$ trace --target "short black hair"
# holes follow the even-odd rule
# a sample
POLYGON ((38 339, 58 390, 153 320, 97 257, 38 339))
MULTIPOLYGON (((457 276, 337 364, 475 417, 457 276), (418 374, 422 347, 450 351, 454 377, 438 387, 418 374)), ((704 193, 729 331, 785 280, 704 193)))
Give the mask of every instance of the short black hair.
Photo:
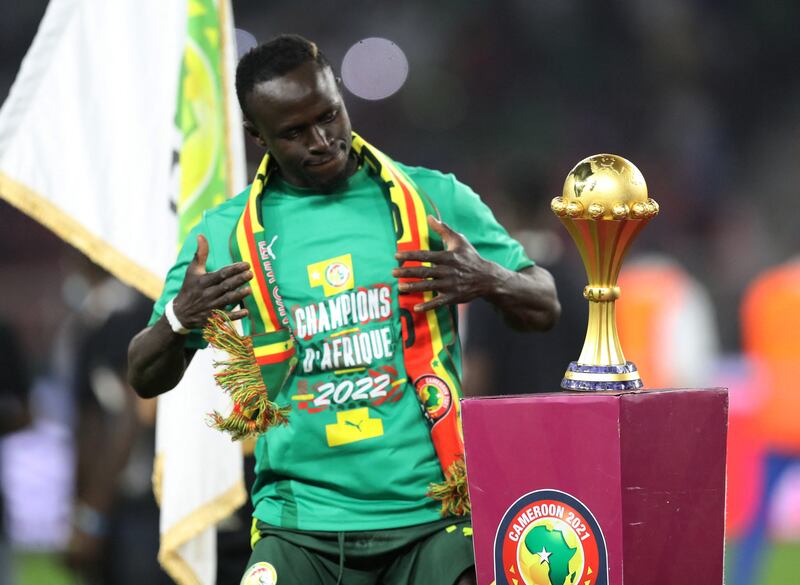
POLYGON ((257 84, 287 74, 303 64, 313 61, 321 67, 330 67, 329 62, 316 44, 299 35, 293 34, 283 34, 250 50, 242 57, 237 66, 235 79, 237 96, 242 111, 247 115, 245 104, 246 97, 257 84))

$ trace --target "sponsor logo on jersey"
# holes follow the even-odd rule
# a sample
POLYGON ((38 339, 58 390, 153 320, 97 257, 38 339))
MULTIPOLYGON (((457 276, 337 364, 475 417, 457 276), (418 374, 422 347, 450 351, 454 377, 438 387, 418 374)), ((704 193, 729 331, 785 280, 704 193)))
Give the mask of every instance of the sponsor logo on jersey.
POLYGON ((349 290, 354 288, 353 264, 351 254, 346 254, 307 265, 309 283, 312 288, 321 286, 325 297, 329 297, 344 291, 349 290))
POLYGON ((425 414, 431 422, 435 422, 446 414, 450 409, 452 402, 452 393, 449 387, 443 379, 431 374, 419 377, 414 384, 421 404, 425 414))
POLYGON ((369 409, 365 407, 336 413, 337 423, 326 425, 326 435, 329 448, 382 436, 384 432, 382 420, 378 418, 370 418, 369 409))
POLYGON ((608 567, 606 543, 601 529, 593 514, 580 500, 562 491, 550 489, 532 491, 521 497, 507 509, 497 529, 494 547, 495 580, 497 585, 608 585, 608 567))
POLYGON ((244 575, 240 585, 276 585, 278 581, 277 572, 273 565, 267 562, 258 562, 251 566, 244 575))
POLYGON ((275 234, 268 245, 265 241, 259 241, 258 244, 260 255, 262 260, 275 260, 276 256, 272 249, 279 236, 275 234))

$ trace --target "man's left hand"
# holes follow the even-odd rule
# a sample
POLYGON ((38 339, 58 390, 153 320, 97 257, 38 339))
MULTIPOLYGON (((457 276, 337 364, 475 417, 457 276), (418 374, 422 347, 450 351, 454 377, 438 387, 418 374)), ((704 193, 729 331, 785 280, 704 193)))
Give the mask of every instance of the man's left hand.
POLYGON ((402 263, 413 261, 430 263, 430 266, 401 267, 394 269, 393 275, 398 278, 419 278, 423 280, 412 282, 401 282, 398 287, 401 293, 432 291, 438 294, 431 300, 414 306, 415 312, 423 312, 443 305, 464 303, 492 292, 491 282, 494 265, 480 256, 476 250, 466 238, 432 216, 428 216, 428 226, 441 236, 445 247, 444 251, 419 250, 396 253, 396 258, 402 263))

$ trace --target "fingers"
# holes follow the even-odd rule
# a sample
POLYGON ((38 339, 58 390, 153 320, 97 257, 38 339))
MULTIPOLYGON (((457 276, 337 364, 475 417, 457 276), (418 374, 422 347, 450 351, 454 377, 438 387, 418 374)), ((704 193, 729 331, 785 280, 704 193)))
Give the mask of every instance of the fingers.
POLYGON ((436 265, 432 266, 423 266, 403 267, 395 268, 392 273, 395 278, 441 278, 451 275, 453 271, 452 267, 444 265, 436 265))
POLYGON ((227 280, 245 272, 249 272, 250 275, 245 282, 253 278, 253 274, 250 270, 250 265, 246 262, 240 262, 228 265, 214 272, 208 273, 205 277, 206 280, 205 285, 217 285, 227 280))
POLYGON ((418 313, 423 312, 449 304, 453 304, 456 298, 448 294, 439 294, 430 301, 420 304, 414 306, 414 311, 418 313))
POLYGON ((454 249, 463 247, 467 242, 464 236, 453 230, 448 225, 430 215, 426 218, 431 229, 441 236, 446 249, 443 251, 419 250, 400 252, 396 253, 396 258, 402 263, 408 261, 412 261, 429 262, 439 264, 445 264, 454 262, 454 249))
MULTIPOLYGON (((230 270, 229 272, 223 272, 224 269, 217 272, 222 272, 222 280, 216 284, 208 287, 207 292, 211 298, 216 298, 236 289, 249 282, 253 277, 253 272, 249 270, 241 271, 230 270), (225 274, 231 274, 228 276, 225 274)), ((215 274, 214 277, 212 281, 216 280, 217 276, 215 274)), ((209 277, 213 276, 210 273, 209 277)))
POLYGON ((398 287, 400 292, 409 293, 430 291, 437 292, 451 288, 452 288, 453 282, 448 279, 434 279, 430 280, 424 280, 413 282, 404 282, 399 284, 398 287))
POLYGON ((452 245, 456 244, 459 237, 459 234, 453 230, 448 225, 431 215, 427 215, 427 219, 429 227, 438 234, 440 235, 447 249, 450 249, 452 245))
POLYGON ((204 235, 198 233, 197 240, 197 249, 192 262, 191 270, 198 274, 202 274, 206 273, 206 261, 207 263, 209 249, 208 242, 204 235))
POLYGON ((247 309, 240 309, 236 310, 228 311, 227 312, 228 317, 233 321, 239 320, 247 316, 249 313, 247 309))
POLYGON ((251 288, 248 286, 229 291, 215 298, 211 304, 212 308, 225 308, 223 307, 237 304, 252 292, 251 288))
MULTIPOLYGON (((186 327, 194 329, 203 327, 211 311, 217 309, 223 310, 238 304, 253 291, 247 283, 253 279, 254 275, 247 263, 243 262, 229 265, 211 273, 206 273, 202 260, 208 253, 208 243, 201 235, 198 239, 198 252, 190 266, 180 292, 176 297, 174 307, 176 314, 186 327)), ((236 320, 246 316, 247 312, 233 311, 236 320)))
POLYGON ((413 250, 413 251, 398 252, 395 256, 401 263, 408 261, 430 262, 436 264, 446 264, 452 261, 453 254, 448 251, 413 250))

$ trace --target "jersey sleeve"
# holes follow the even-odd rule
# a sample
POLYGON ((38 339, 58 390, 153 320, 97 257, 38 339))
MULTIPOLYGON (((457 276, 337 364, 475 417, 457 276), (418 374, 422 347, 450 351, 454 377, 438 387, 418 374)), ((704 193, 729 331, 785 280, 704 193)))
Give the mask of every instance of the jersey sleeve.
POLYGON ((510 270, 517 271, 534 265, 519 242, 511 237, 504 227, 497 221, 490 209, 471 188, 457 180, 453 174, 441 175, 441 180, 444 197, 437 201, 443 219, 451 228, 460 233, 473 245, 481 256, 510 270))
MULTIPOLYGON (((189 233, 183 243, 174 264, 167 274, 163 291, 154 306, 148 325, 151 326, 162 317, 167 302, 178 294, 183 282, 188 266, 191 262, 197 250, 197 236, 204 232, 205 222, 203 218, 189 233)), ((192 330, 186 337, 185 345, 187 348, 202 349, 208 344, 203 340, 201 330, 192 330)))

